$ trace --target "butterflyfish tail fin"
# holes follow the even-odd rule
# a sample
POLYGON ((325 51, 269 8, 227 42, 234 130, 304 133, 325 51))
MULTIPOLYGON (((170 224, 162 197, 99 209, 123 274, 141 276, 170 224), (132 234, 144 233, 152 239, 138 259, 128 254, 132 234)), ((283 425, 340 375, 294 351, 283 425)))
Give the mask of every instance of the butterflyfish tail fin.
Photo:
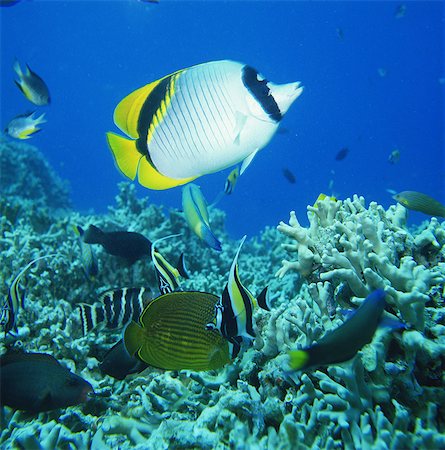
POLYGON ((306 351, 302 350, 294 350, 288 352, 289 360, 289 364, 290 368, 294 370, 298 370, 304 368, 307 364, 309 360, 309 355, 306 351))
POLYGON ((181 253, 176 267, 178 271, 181 276, 187 279, 189 278, 189 273, 186 267, 184 257, 184 253, 181 253))
POLYGON ((132 180, 136 178, 139 163, 142 157, 141 153, 138 152, 135 140, 125 138, 112 132, 108 132, 106 135, 108 144, 113 155, 116 166, 124 175, 132 180))
POLYGON ((142 328, 136 322, 132 321, 128 325, 125 329, 123 338, 124 346, 126 350, 130 356, 135 356, 139 350, 141 346, 141 337, 142 328))
POLYGON ((268 293, 268 286, 266 286, 260 293, 257 297, 257 303, 259 307, 265 310, 270 311, 270 303, 268 293))

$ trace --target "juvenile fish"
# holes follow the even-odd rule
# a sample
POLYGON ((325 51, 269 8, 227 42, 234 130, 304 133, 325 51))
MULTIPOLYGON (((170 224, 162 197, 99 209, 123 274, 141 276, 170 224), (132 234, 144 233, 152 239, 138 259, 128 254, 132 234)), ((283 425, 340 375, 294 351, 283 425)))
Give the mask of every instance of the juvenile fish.
POLYGON ((427 195, 419 192, 413 191, 404 191, 392 196, 396 201, 408 209, 418 211, 426 214, 431 216, 440 217, 445 217, 445 206, 438 201, 427 195))
POLYGON ((15 80, 16 85, 27 99, 36 105, 40 106, 50 104, 50 96, 48 87, 42 78, 30 69, 30 68, 26 63, 26 70, 23 74, 18 61, 15 62, 13 67, 19 78, 19 80, 15 80))
POLYGON ((5 130, 5 133, 14 138, 23 140, 28 139, 34 134, 42 130, 37 125, 47 122, 44 119, 45 113, 36 118, 34 116, 35 112, 30 113, 22 114, 17 116, 10 121, 5 130))

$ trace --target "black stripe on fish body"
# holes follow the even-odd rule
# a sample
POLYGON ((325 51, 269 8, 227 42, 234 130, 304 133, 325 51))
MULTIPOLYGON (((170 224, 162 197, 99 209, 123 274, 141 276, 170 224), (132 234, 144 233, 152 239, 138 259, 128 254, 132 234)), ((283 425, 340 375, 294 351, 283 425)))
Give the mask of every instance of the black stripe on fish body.
POLYGON ((270 307, 268 303, 267 293, 268 289, 268 286, 266 286, 260 293, 257 297, 257 302, 259 307, 265 310, 270 311, 270 307))
POLYGON ((253 307, 251 299, 248 292, 245 287, 241 283, 238 273, 238 267, 236 264, 235 269, 235 274, 234 278, 238 289, 242 297, 242 298, 246 312, 246 332, 251 336, 255 338, 256 334, 253 329, 253 307))
POLYGON ((97 325, 96 316, 96 312, 95 308, 91 305, 84 304, 80 304, 78 307, 80 312, 80 316, 83 335, 85 336, 97 325))
POLYGON ((112 290, 111 292, 106 292, 102 298, 101 299, 102 304, 103 302, 104 307, 104 311, 105 319, 107 323, 107 325, 111 326, 115 319, 116 313, 115 315, 113 298, 114 294, 112 290))
POLYGON ((146 157, 147 161, 156 169, 151 159, 147 143, 148 131, 153 120, 162 103, 166 101, 166 100, 171 94, 172 89, 170 84, 172 79, 175 75, 170 75, 159 82, 148 95, 143 104, 139 114, 137 126, 138 138, 136 141, 136 148, 142 155, 146 157))
POLYGON ((179 288, 179 283, 177 278, 173 272, 174 268, 166 261, 160 253, 155 251, 153 252, 154 256, 153 262, 158 276, 158 282, 160 291, 164 293, 171 292, 179 288), (171 290, 166 291, 167 287, 171 290), (162 290, 160 289, 162 284, 162 290))
POLYGON ((248 90, 259 103, 264 111, 268 114, 270 118, 276 122, 278 122, 282 119, 282 115, 278 106, 267 84, 269 82, 265 79, 260 79, 257 71, 253 68, 249 66, 244 66, 242 72, 242 79, 243 83, 248 90))
POLYGON ((221 334, 227 339, 238 336, 239 332, 237 323, 230 296, 228 289, 227 283, 221 297, 222 311, 221 330, 221 334))

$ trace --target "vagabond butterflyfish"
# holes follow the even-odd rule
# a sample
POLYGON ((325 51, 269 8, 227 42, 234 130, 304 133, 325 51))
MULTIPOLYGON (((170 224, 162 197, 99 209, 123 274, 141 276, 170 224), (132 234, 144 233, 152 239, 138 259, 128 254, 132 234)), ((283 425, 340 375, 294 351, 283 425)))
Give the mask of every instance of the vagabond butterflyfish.
POLYGON ((206 324, 212 319, 218 297, 210 293, 190 291, 191 292, 174 292, 163 295, 152 301, 144 310, 139 319, 139 323, 131 322, 124 331, 124 344, 129 354, 137 357, 151 366, 168 370, 176 370, 189 369, 194 371, 217 369, 222 367, 230 361, 230 349, 229 342, 216 330, 206 330, 206 324))
POLYGON ((381 288, 371 293, 342 325, 327 333, 316 343, 300 350, 293 350, 289 352, 289 364, 292 369, 305 369, 309 367, 323 365, 336 364, 351 360, 363 346, 371 342, 378 326, 383 325, 394 329, 403 327, 403 323, 392 319, 384 319, 382 322, 382 315, 386 306, 385 293, 381 288))
POLYGON ((138 89, 123 99, 114 110, 114 122, 129 138, 111 132, 107 132, 107 139, 117 166, 124 175, 133 180, 137 177, 140 184, 150 189, 163 190, 187 183, 201 176, 219 171, 242 161, 241 174, 259 150, 265 147, 277 130, 283 116, 303 91, 299 82, 278 85, 267 80, 252 67, 238 62, 223 60, 201 64, 177 71, 138 89))

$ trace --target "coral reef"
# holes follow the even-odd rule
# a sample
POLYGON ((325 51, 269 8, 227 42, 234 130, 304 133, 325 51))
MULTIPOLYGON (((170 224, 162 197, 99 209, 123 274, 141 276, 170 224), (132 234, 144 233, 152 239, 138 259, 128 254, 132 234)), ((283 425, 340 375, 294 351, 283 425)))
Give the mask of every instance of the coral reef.
MULTIPOLYGON (((445 448, 445 379, 445 310, 443 299, 445 227, 434 218, 416 230, 407 230, 402 206, 391 206, 387 211, 373 202, 367 208, 362 197, 335 203, 326 199, 309 209, 309 228, 301 227, 292 212, 289 225, 281 223, 278 231, 267 227, 260 235, 246 241, 239 259, 239 276, 254 294, 268 284, 273 307, 271 312, 258 309, 255 313, 256 338, 253 345, 225 368, 216 372, 164 371, 152 368, 118 381, 101 373, 98 366, 106 350, 121 337, 120 332, 94 331, 83 337, 76 303, 93 303, 101 290, 125 286, 157 286, 151 261, 139 261, 130 267, 95 246, 99 262, 99 275, 91 282, 83 276, 76 234, 71 230, 74 223, 84 226, 92 223, 106 230, 137 230, 151 240, 178 233, 182 236, 162 242, 162 253, 173 262, 183 251, 192 277, 181 284, 184 289, 203 290, 219 294, 225 285, 230 265, 238 245, 224 231, 224 212, 211 209, 212 226, 224 245, 221 254, 203 245, 190 231, 179 211, 164 212, 162 207, 137 198, 133 184, 120 183, 115 203, 105 215, 82 215, 70 209, 59 183, 46 186, 48 192, 15 217, 2 209, 0 243, 2 263, 0 293, 6 297, 9 283, 28 261, 43 254, 57 254, 50 260, 42 260, 21 279, 26 292, 25 307, 18 313, 18 336, 0 337, 0 352, 12 345, 49 353, 92 384, 97 394, 82 405, 35 415, 4 408, 1 413, 0 448, 141 449, 244 449, 345 448, 350 449, 445 448), (287 350, 309 345, 344 321, 340 308, 357 303, 378 286, 388 291, 390 312, 410 324, 408 329, 394 333, 379 331, 371 344, 363 348, 355 359, 339 366, 321 367, 305 372, 288 372, 287 350), (283 238, 287 249, 298 258, 285 263, 274 278, 281 259, 283 238), (64 208, 63 213, 54 214, 55 208, 64 208), (294 272, 295 276, 281 276, 294 272)), ((28 149, 28 157, 19 168, 28 172, 42 159, 38 152, 28 149)), ((21 190, 4 182, 11 195, 21 190)), ((53 180, 57 180, 50 170, 41 170, 53 180)), ((40 184, 45 175, 32 173, 40 184)), ((8 144, 16 154, 18 144, 8 144)))

